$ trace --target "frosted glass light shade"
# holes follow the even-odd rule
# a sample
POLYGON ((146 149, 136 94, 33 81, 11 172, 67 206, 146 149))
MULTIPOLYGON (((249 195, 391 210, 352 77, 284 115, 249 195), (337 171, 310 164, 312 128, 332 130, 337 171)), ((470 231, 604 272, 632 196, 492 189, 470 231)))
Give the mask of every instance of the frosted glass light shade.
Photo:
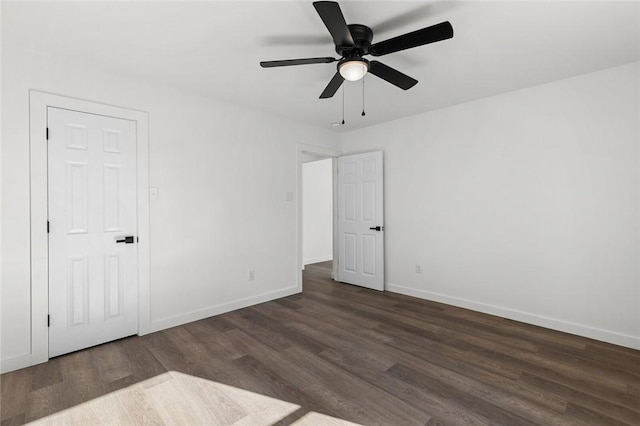
POLYGON ((343 78, 349 81, 356 81, 364 77, 368 70, 368 66, 365 61, 357 60, 350 60, 352 61, 347 61, 339 65, 339 72, 343 78))

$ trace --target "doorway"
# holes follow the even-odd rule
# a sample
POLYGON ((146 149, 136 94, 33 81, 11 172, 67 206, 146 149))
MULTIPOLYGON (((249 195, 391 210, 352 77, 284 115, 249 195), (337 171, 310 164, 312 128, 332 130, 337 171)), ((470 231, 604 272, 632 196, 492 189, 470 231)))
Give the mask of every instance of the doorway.
POLYGON ((383 153, 378 151, 341 156, 339 152, 329 149, 299 144, 298 149, 297 190, 297 288, 301 293, 304 264, 303 245, 303 164, 317 160, 332 159, 333 201, 333 260, 331 266, 331 279, 381 291, 384 291, 384 238, 383 153), (339 163, 343 163, 338 176, 339 163))
POLYGON ((326 276, 331 277, 331 266, 334 258, 333 245, 333 207, 333 158, 319 158, 312 157, 303 163, 302 184, 302 202, 303 269, 310 265, 322 265, 327 272, 326 276))
MULTIPOLYGON (((337 162, 340 152, 332 149, 303 144, 299 144, 297 156, 297 252, 296 272, 298 291, 302 291, 303 272, 306 264, 316 263, 333 256, 337 252, 336 245, 336 229, 335 225, 337 193, 336 181, 337 173, 337 162), (316 248, 306 251, 306 257, 304 247, 305 239, 303 202, 305 194, 304 187, 304 172, 306 168, 305 164, 311 164, 310 169, 320 169, 315 178, 322 186, 322 194, 318 194, 312 205, 321 206, 324 213, 321 215, 325 231, 330 233, 330 236, 318 236, 311 245, 316 248), (330 195, 331 206, 322 206, 322 199, 325 203, 330 195), (331 175, 330 181, 326 175, 329 167, 331 175), (331 218, 327 218, 326 213, 328 207, 330 211, 331 218), (331 251, 326 248, 327 240, 331 245, 331 251), (331 185, 329 196, 329 190, 326 185, 331 185), (326 227, 330 222, 330 228, 326 227)), ((332 262, 329 266, 325 264, 325 269, 330 266, 330 279, 335 277, 337 262, 332 262)), ((309 218, 306 223, 309 224, 309 218)))
POLYGON ((47 146, 48 108, 55 108, 86 113, 127 120, 134 122, 136 145, 135 157, 136 169, 135 191, 138 195, 135 218, 137 223, 137 262, 138 295, 137 312, 138 323, 136 333, 142 335, 151 332, 150 312, 149 261, 149 159, 148 113, 144 112, 32 90, 29 94, 30 98, 30 190, 31 264, 31 349, 29 353, 13 359, 11 364, 4 367, 12 370, 47 361, 49 357, 49 269, 48 196, 48 150, 47 146))

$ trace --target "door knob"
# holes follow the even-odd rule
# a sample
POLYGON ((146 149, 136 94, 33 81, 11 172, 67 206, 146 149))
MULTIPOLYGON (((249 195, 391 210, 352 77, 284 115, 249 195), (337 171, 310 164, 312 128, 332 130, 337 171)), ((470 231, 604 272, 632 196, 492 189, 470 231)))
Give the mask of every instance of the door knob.
POLYGON ((384 230, 384 227, 378 226, 374 227, 371 227, 368 229, 378 231, 384 230))
POLYGON ((120 239, 116 239, 116 243, 132 244, 136 241, 134 241, 134 236, 127 236, 120 239))

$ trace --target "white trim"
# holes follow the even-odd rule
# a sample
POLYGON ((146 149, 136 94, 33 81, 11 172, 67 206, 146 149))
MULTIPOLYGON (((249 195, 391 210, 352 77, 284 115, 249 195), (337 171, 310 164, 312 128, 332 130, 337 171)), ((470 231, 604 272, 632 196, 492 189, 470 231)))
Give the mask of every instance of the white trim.
POLYGON ((331 261, 333 260, 333 256, 328 255, 326 256, 322 256, 313 258, 305 259, 304 258, 303 265, 306 265, 318 263, 322 262, 331 261))
POLYGON ((31 354, 20 355, 5 359, 2 360, 0 373, 4 374, 8 372, 24 368, 41 363, 47 361, 47 359, 43 360, 37 357, 30 353, 31 354))
POLYGON ((417 289, 386 283, 386 290, 388 291, 468 309, 497 316, 568 333, 635 349, 640 349, 640 337, 633 336, 601 329, 520 311, 465 299, 417 289))
POLYGON ((238 300, 223 304, 205 308, 174 316, 156 320, 151 323, 151 332, 154 332, 200 320, 265 302, 299 293, 297 286, 296 286, 238 300))
POLYGON ((331 278, 337 281, 338 274, 339 262, 338 262, 340 250, 338 226, 338 222, 339 218, 338 213, 338 206, 339 202, 338 191, 338 157, 334 157, 332 160, 332 169, 333 177, 332 181, 333 187, 333 219, 332 217, 333 225, 333 257, 331 278))
POLYGON ((139 268, 138 284, 139 288, 139 335, 148 334, 151 328, 150 318, 149 247, 149 200, 148 196, 149 178, 149 161, 148 114, 144 112, 32 90, 30 90, 30 213, 31 259, 31 350, 29 354, 2 361, 2 372, 48 361, 48 330, 47 325, 48 303, 48 241, 46 229, 47 213, 47 145, 46 141, 47 107, 54 107, 79 111, 136 121, 137 155, 137 163, 138 235, 140 240, 138 244, 139 268))
MULTIPOLYGON (((640 223, 637 223, 636 229, 637 227, 636 252, 637 256, 636 271, 637 298, 636 323, 640 330, 640 223)), ((637 172, 637 211, 638 215, 635 220, 640 221, 640 172, 637 172)), ((640 165, 640 139, 636 135, 637 153, 637 164, 640 165)), ((638 119, 636 122, 636 127, 640 122, 640 108, 638 108, 638 119)), ((637 345, 635 349, 640 349, 637 345)))
MULTIPOLYGON (((296 242, 297 246, 296 255, 296 284, 297 292, 302 292, 302 272, 304 268, 303 255, 303 238, 302 209, 302 165, 304 162, 303 153, 306 153, 325 158, 336 158, 342 155, 340 151, 328 148, 304 144, 297 144, 296 186, 297 203, 296 218, 296 242)), ((334 202, 334 242, 335 240, 336 225, 335 216, 336 203, 334 202)), ((334 200, 335 202, 335 184, 336 178, 335 174, 337 170, 334 165, 334 174, 333 178, 334 184, 334 200)), ((337 254, 334 250, 334 257, 337 258, 337 254)), ((336 266, 334 261, 334 271, 336 266)))

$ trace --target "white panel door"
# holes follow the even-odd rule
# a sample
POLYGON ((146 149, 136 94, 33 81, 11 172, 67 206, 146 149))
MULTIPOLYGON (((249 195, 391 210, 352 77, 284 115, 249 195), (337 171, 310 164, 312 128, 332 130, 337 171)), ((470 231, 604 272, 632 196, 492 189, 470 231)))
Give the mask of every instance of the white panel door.
POLYGON ((383 201, 383 153, 378 151, 368 153, 339 157, 338 162, 338 231, 339 245, 338 268, 338 281, 384 291, 384 232, 383 201))
POLYGON ((49 107, 48 112, 48 188, 49 242, 49 357, 55 356, 135 334, 138 330, 137 285, 136 158, 135 122, 121 119, 49 107))

